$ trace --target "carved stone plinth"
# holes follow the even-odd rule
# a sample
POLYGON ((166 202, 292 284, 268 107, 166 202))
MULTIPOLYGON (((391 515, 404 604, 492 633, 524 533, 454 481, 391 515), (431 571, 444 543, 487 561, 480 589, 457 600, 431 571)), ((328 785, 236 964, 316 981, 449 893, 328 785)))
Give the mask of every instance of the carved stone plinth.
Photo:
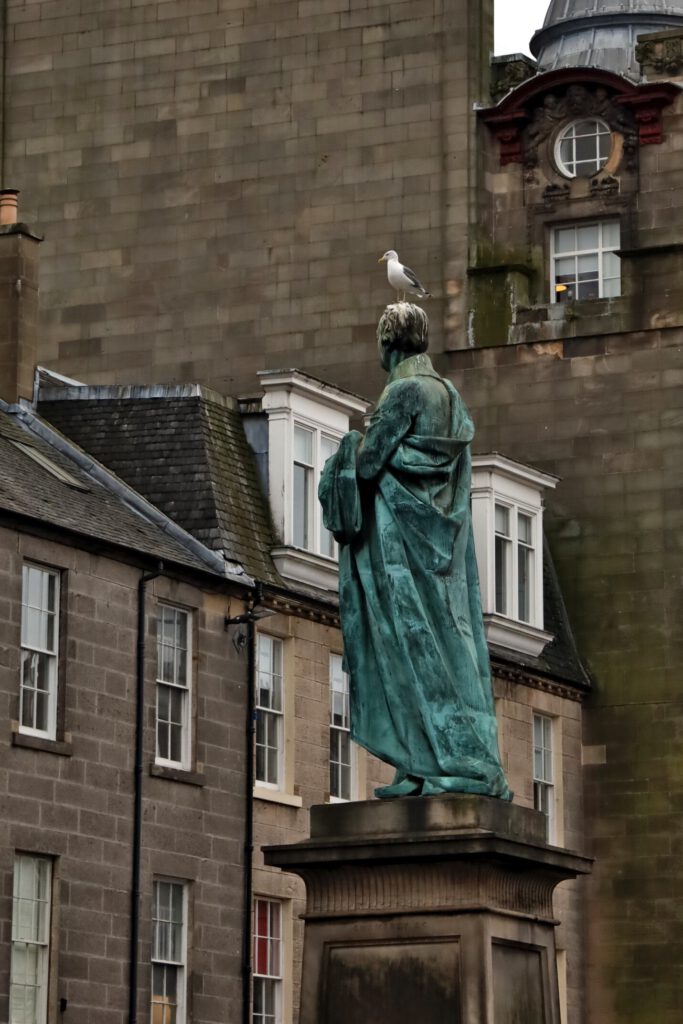
POLYGON ((591 862, 579 855, 545 845, 542 814, 485 797, 448 795, 314 807, 311 814, 311 840, 298 844, 265 848, 266 862, 302 876, 306 884, 305 942, 300 1024, 449 1024, 560 1024, 556 965, 552 894, 557 883, 589 871, 591 862))

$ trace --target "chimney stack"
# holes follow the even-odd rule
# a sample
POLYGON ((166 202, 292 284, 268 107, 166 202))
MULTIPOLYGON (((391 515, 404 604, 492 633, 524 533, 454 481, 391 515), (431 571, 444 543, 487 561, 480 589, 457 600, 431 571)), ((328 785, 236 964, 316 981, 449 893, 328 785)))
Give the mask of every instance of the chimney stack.
POLYGON ((23 399, 32 401, 34 375, 37 359, 38 325, 38 245, 42 239, 18 220, 18 189, 0 189, 0 398, 12 405, 23 399))

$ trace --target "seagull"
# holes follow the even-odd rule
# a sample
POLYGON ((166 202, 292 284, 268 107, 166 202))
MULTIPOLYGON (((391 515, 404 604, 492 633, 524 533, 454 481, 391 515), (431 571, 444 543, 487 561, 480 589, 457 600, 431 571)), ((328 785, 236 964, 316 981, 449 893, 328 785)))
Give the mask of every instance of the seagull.
POLYGON ((387 275, 389 283, 398 293, 402 293, 404 302, 407 291, 421 298, 430 297, 430 293, 424 288, 415 274, 411 269, 400 263, 397 252, 389 249, 377 262, 387 262, 387 275))

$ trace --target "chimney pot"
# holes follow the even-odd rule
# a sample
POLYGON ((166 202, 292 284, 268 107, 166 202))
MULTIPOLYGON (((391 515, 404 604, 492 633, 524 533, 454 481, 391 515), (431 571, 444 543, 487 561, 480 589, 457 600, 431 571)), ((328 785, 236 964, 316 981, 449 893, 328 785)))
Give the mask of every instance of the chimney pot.
POLYGON ((21 190, 9 189, 0 189, 0 226, 13 224, 17 224, 18 214, 18 196, 21 190))

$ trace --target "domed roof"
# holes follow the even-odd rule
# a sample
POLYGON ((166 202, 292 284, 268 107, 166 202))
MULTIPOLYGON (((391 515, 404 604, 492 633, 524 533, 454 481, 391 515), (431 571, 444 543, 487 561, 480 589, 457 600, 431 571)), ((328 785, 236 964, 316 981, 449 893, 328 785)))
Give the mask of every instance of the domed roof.
POLYGON ((672 27, 683 27, 683 0, 551 0, 543 26, 532 38, 530 47, 542 71, 562 67, 590 66, 604 68, 635 79, 640 77, 639 67, 635 59, 635 47, 638 36, 644 33, 660 31, 672 27))

